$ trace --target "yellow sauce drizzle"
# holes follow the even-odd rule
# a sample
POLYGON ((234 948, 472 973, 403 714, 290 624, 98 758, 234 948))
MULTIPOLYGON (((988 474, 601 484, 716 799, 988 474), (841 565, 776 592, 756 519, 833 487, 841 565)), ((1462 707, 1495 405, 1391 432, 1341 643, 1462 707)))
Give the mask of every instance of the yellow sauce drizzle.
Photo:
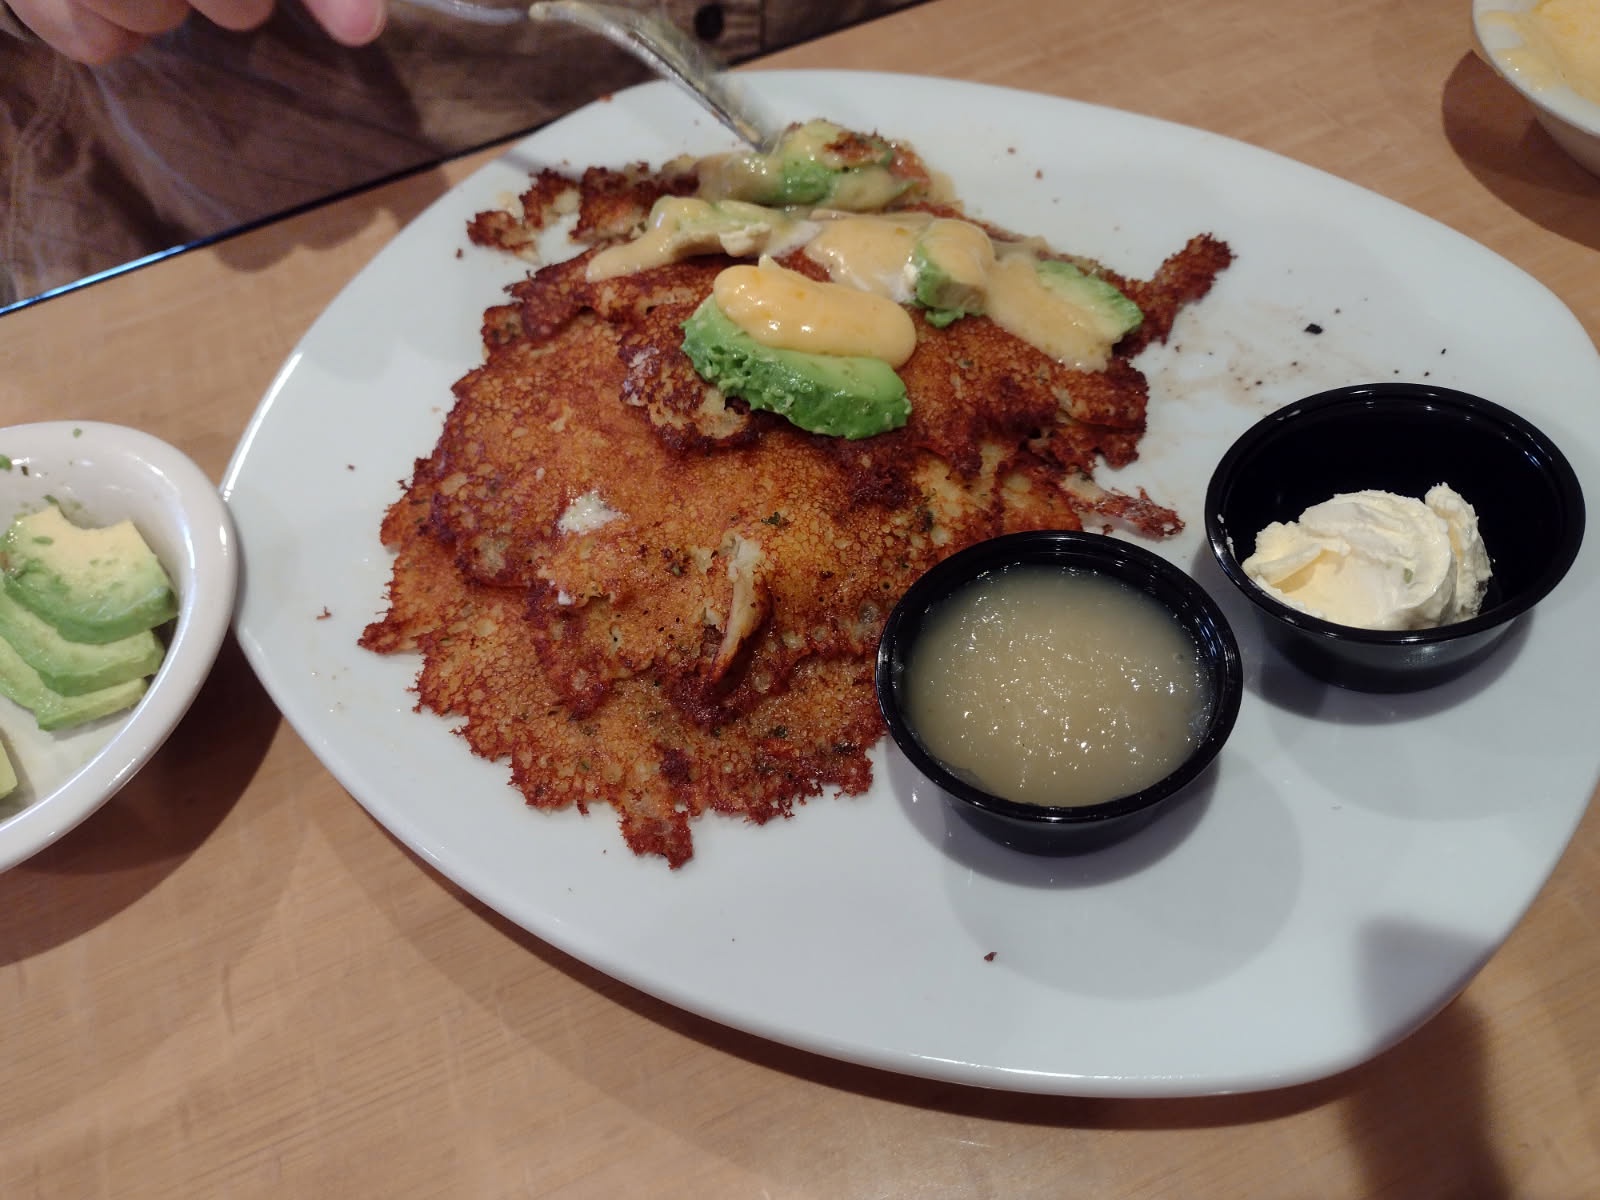
POLYGON ((658 200, 653 206, 644 232, 630 241, 601 250, 592 257, 584 274, 592 282, 677 262, 697 254, 724 253, 739 257, 768 251, 802 233, 802 222, 774 209, 729 199, 715 205, 701 198, 667 196, 658 200))
POLYGON ((971 222, 947 218, 933 221, 924 233, 922 241, 927 256, 937 262, 954 283, 983 291, 990 287, 996 260, 996 251, 993 241, 985 231, 971 222))
POLYGON ((909 302, 912 295, 912 255, 919 233, 932 223, 932 218, 922 212, 891 215, 840 217, 823 222, 821 231, 806 245, 805 256, 826 270, 833 281, 889 298, 899 303, 909 302))
POLYGON ((988 276, 986 313, 995 323, 1057 361, 1080 370, 1097 371, 1107 366, 1112 342, 1086 309, 1048 287, 1039 276, 1035 256, 1023 250, 1000 255, 988 276))
POLYGON ((910 357, 916 343, 916 329, 906 310, 887 298, 839 284, 814 280, 764 257, 756 266, 740 264, 720 272, 713 284, 714 300, 725 315, 758 342, 769 347, 818 354, 874 357, 898 367, 910 357))

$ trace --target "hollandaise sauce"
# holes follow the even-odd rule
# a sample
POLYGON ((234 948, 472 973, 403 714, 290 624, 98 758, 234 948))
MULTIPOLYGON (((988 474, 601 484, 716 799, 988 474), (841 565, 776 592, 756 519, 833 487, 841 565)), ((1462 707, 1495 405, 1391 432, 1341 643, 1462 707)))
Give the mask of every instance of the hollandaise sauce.
POLYGON ((877 294, 832 282, 818 281, 764 257, 757 265, 737 265, 721 272, 714 281, 712 297, 725 315, 758 342, 769 347, 818 354, 877 358, 895 367, 905 363, 915 348, 917 331, 905 308, 877 294))

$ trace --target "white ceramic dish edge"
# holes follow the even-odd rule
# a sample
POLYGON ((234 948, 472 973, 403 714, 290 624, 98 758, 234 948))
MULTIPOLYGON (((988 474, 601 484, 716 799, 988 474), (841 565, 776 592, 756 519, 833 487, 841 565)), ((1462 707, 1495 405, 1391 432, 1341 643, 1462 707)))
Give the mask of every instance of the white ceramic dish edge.
MULTIPOLYGON (((389 562, 373 533, 394 481, 435 437, 450 383, 476 356, 477 317, 497 286, 521 274, 461 246, 464 218, 511 192, 529 164, 650 159, 706 143, 661 88, 648 85, 549 127, 436 203, 344 289, 279 373, 230 464, 223 488, 248 540, 238 635, 245 652, 292 724, 353 795, 405 844, 481 900, 609 975, 733 1027, 849 1061, 941 1079, 1046 1093, 1142 1096, 1262 1089, 1318 1078, 1365 1060, 1407 1034, 1459 991, 1516 924, 1564 848, 1595 784, 1593 753, 1502 703, 1550 653, 1539 637, 1464 688, 1412 705, 1308 692, 1254 660, 1242 722, 1192 826, 1171 821, 1127 852, 1061 870, 1064 880, 964 843, 890 753, 874 758, 881 782, 863 802, 818 803, 774 829, 701 822, 696 863, 673 876, 623 853, 611 820, 522 811, 500 768, 470 759, 441 721, 411 712, 414 665, 352 652, 361 625, 379 610, 389 562), (1539 769, 1514 802, 1480 770, 1430 758, 1458 737, 1480 754, 1506 742, 1510 724, 1539 769), (1047 911, 1078 935, 1084 906, 1100 913, 1106 929, 1063 960, 1013 928, 1017 900, 1062 895, 1047 911), (987 1038, 951 1037, 954 1001, 1008 1004, 1016 1019, 987 1038), (286 464, 321 482, 314 514, 280 487, 286 464), (804 892, 806 866, 825 857, 836 876, 828 898, 804 892), (1371 768, 1427 787, 1373 795, 1371 768), (795 969, 853 981, 821 992, 792 977, 795 969), (1375 757, 1366 739, 1392 725, 1408 735, 1375 757), (1223 881, 1209 865, 1231 846, 1237 866, 1223 881), (416 320, 419 287, 431 295, 426 322, 416 320), (374 420, 391 430, 390 445, 370 438, 374 420)), ((1156 355, 1153 387, 1188 390, 1206 402, 1166 407, 1131 478, 1196 513, 1212 455, 1263 410, 1325 386, 1407 373, 1531 406, 1586 479, 1598 477, 1596 423, 1589 407, 1551 407, 1550 396, 1600 395, 1596 355, 1577 320, 1533 280, 1467 239, 1347 183, 1217 136, 1064 100, 947 81, 841 72, 780 72, 751 77, 805 116, 825 102, 844 121, 876 120, 925 148, 953 137, 951 157, 998 180, 976 211, 1026 229, 1057 228, 1134 266, 1193 229, 1212 227, 1246 252, 1184 335, 1182 356, 1156 355), (1479 331, 1483 280, 1519 296, 1518 329, 1479 331), (1527 335, 1549 352, 1514 369, 1490 345, 1527 335)), ((1596 552, 1589 550, 1535 623, 1558 639, 1596 589, 1596 552)), ((1169 557, 1197 570, 1198 535, 1163 546, 1169 557)), ((1557 688, 1540 699, 1565 714, 1581 699, 1557 688)))
POLYGON ((1505 57, 1505 52, 1521 46, 1523 41, 1511 22, 1498 18, 1531 10, 1538 0, 1474 0, 1472 7, 1473 30, 1480 56, 1530 103, 1539 122, 1556 142, 1576 161, 1595 174, 1600 175, 1600 106, 1566 85, 1543 85, 1505 57))
POLYGON ((189 708, 212 667, 232 618, 238 563, 231 517, 215 486, 192 460, 170 444, 136 429, 95 421, 50 421, 0 429, 0 451, 12 464, 0 477, 5 520, 52 497, 96 524, 130 517, 166 567, 179 594, 179 613, 166 655, 147 692, 134 709, 78 729, 52 734, 40 732, 27 712, 2 699, 7 744, 23 778, 19 792, 0 803, 0 871, 11 868, 61 838, 95 812, 133 778, 163 744, 189 708))

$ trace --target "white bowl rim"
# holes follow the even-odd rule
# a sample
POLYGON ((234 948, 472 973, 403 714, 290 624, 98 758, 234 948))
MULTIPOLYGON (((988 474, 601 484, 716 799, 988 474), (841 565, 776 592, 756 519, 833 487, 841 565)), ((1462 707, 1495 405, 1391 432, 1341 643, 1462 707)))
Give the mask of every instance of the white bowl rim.
MULTIPOLYGON (((162 664, 143 697, 93 756, 56 786, 0 822, 0 872, 9 869, 53 843, 90 816, 134 777, 166 740, 187 711, 209 673, 231 621, 238 570, 236 541, 230 516, 215 485, 186 454, 155 436, 126 426, 87 420, 56 420, 0 428, 0 450, 14 463, 66 463, 93 455, 110 465, 107 478, 140 480, 148 490, 138 512, 128 512, 149 541, 168 544, 162 559, 180 595, 175 630, 162 664), (165 517, 161 529, 145 528, 156 517, 165 517)), ((84 475, 88 486, 75 488, 74 499, 94 490, 95 475, 84 475)), ((96 519, 116 520, 116 513, 96 512, 96 519)))
POLYGON ((1492 13, 1515 14, 1530 11, 1539 0, 1473 0, 1472 11, 1474 32, 1480 56, 1534 106, 1579 130, 1600 140, 1600 105, 1586 98, 1564 84, 1537 88, 1520 72, 1505 63, 1497 52, 1518 47, 1523 44, 1511 24, 1487 20, 1492 13))

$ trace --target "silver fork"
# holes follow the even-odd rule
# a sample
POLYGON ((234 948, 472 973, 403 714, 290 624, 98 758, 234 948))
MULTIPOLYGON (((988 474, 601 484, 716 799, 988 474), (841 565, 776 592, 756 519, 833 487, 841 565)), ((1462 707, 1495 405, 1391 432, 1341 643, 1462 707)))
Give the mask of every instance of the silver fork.
POLYGON ((406 0, 415 5, 481 24, 508 25, 524 21, 569 23, 598 34, 639 58, 657 73, 681 86, 745 143, 765 153, 776 146, 780 126, 769 119, 750 96, 702 46, 657 10, 639 10, 621 5, 573 0, 542 0, 525 9, 518 6, 492 7, 469 0, 406 0))

